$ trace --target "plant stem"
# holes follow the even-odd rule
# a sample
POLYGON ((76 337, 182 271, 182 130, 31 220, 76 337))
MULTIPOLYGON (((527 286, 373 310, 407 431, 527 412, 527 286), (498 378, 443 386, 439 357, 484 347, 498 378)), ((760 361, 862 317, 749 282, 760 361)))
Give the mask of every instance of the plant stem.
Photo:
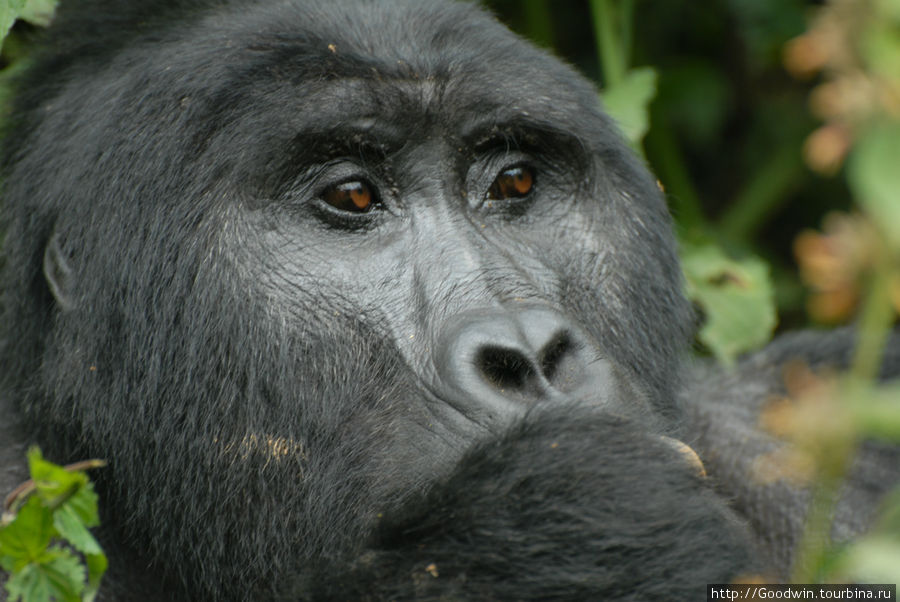
POLYGON ((891 269, 888 248, 882 248, 879 253, 880 260, 872 276, 868 287, 858 326, 858 337, 851 368, 851 375, 856 382, 868 382, 877 378, 880 369, 881 359, 894 317, 894 313, 890 298, 890 283, 891 269))
POLYGON ((620 0, 619 28, 620 40, 620 47, 623 69, 626 70, 631 67, 631 59, 633 31, 634 0, 620 0))
POLYGON ((547 48, 553 48, 555 45, 555 37, 553 27, 553 20, 548 0, 524 0, 523 6, 526 28, 529 38, 540 46, 547 48))
MULTIPOLYGON (((891 272, 890 253, 883 244, 878 251, 877 264, 868 284, 867 291, 858 326, 858 337, 849 376, 841 388, 841 400, 851 406, 867 396, 867 388, 877 379, 886 342, 895 316, 889 294, 891 272)), ((829 442, 826 457, 819 458, 823 473, 814 488, 803 538, 798 546, 792 579, 794 583, 812 583, 819 576, 829 549, 828 544, 834 511, 839 497, 841 484, 847 468, 853 457, 857 441, 853 436, 829 442)))
POLYGON ((671 213, 675 218, 680 228, 679 237, 689 241, 710 236, 710 228, 701 205, 699 195, 692 181, 683 157, 672 132, 663 119, 654 114, 654 125, 645 141, 648 153, 652 157, 655 170, 664 186, 671 213))
MULTIPOLYGON (((813 489, 802 537, 796 548, 794 559, 794 566, 791 576, 792 583, 815 583, 826 552, 829 548, 830 532, 834 510, 848 456, 852 451, 852 447, 848 447, 842 459, 837 460, 839 467, 832 464, 828 468, 828 474, 823 476, 818 480, 813 489)), ((832 457, 840 455, 836 452, 832 457)))
POLYGON ((800 149, 791 145, 783 145, 779 151, 772 154, 760 169, 755 170, 754 177, 731 204, 727 212, 720 219, 718 228, 723 239, 746 242, 755 238, 755 233, 772 213, 787 200, 787 193, 799 183, 804 173, 800 149))
POLYGON ((602 79, 604 88, 612 88, 623 81, 627 67, 625 54, 623 48, 621 33, 617 26, 620 22, 616 17, 616 8, 613 0, 591 0, 591 6, 594 24, 594 29, 597 40, 598 60, 602 70, 602 79))

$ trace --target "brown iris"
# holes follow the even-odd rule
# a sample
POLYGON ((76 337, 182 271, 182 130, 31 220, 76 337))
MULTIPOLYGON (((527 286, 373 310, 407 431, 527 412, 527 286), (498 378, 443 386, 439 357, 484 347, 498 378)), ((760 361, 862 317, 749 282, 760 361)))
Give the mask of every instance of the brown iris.
POLYGON ((534 173, 532 169, 526 166, 516 166, 504 170, 498 175, 492 184, 488 192, 489 198, 493 200, 500 200, 525 197, 532 192, 534 185, 534 173))
POLYGON ((374 192, 368 183, 360 180, 354 180, 331 186, 322 194, 322 200, 337 209, 348 212, 363 213, 370 211, 376 202, 376 198, 374 192))

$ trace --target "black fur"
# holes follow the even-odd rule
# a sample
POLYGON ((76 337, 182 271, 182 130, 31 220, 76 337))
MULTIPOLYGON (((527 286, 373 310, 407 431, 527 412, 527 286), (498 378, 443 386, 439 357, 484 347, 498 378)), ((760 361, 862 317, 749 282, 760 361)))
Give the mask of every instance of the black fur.
MULTIPOLYGON (((594 87, 557 60, 518 39, 474 5, 426 0, 153 1, 123 2, 64 0, 43 52, 21 82, 3 156, 2 391, 5 465, 26 441, 37 441, 57 461, 103 456, 111 465, 96 475, 105 513, 101 535, 113 562, 101 594, 108 600, 382 599, 683 599, 762 567, 745 528, 712 490, 746 478, 723 469, 704 481, 662 435, 706 443, 722 427, 699 394, 680 394, 692 314, 684 299, 668 213, 655 183, 598 107, 594 87), (347 180, 364 180, 378 193, 379 207, 363 217, 338 213, 323 204, 323 190, 347 180), (536 174, 534 192, 520 202, 486 202, 486 192, 499 171, 523 163, 536 174)), ((0 481, 7 490, 23 475, 16 468, 0 481)))
POLYGON ((574 409, 565 415, 547 415, 512 430, 502 438, 477 447, 460 462, 456 471, 430 491, 425 501, 386 518, 374 549, 356 563, 361 579, 331 573, 313 596, 330 599, 603 600, 701 599, 704 583, 734 579, 736 568, 750 569, 753 565, 746 548, 739 545, 744 536, 743 528, 705 488, 699 475, 670 447, 622 421, 608 416, 585 415, 574 409))

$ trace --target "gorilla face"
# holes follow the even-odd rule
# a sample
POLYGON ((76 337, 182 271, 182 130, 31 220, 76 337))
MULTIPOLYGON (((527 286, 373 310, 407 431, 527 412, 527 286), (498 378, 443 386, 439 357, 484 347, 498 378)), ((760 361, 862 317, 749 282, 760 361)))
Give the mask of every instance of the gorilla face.
MULTIPOLYGON (((113 540, 137 550, 195 596, 243 597, 250 591, 302 592, 318 579, 323 565, 378 572, 366 550, 386 546, 425 513, 443 517, 433 498, 529 471, 521 462, 541 462, 523 431, 551 446, 569 437, 567 462, 547 461, 548 486, 564 492, 571 506, 612 504, 612 516, 647 491, 626 479, 648 463, 673 462, 654 434, 674 431, 676 373, 689 322, 665 206, 651 177, 627 151, 588 83, 556 60, 522 42, 472 5, 432 2, 296 2, 170 9, 149 6, 62 13, 55 30, 60 39, 24 86, 18 142, 6 157, 7 263, 3 283, 7 340, 24 341, 24 351, 3 350, 12 369, 6 386, 55 454, 106 456, 112 466, 101 478, 113 540), (602 495, 623 475, 625 493, 617 500, 602 495)), ((483 514, 508 503, 510 491, 485 495, 483 514)), ((682 492, 659 515, 697 501, 682 492)), ((593 543, 614 527, 597 524, 593 543)), ((566 534, 553 545, 576 546, 566 534)))

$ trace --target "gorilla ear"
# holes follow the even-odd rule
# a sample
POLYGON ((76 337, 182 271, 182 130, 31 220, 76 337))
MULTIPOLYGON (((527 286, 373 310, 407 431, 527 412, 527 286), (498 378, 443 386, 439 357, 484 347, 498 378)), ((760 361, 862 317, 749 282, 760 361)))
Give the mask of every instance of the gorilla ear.
POLYGON ((66 311, 73 309, 75 305, 71 293, 72 277, 73 271, 60 245, 58 232, 54 232, 46 246, 43 258, 43 273, 49 289, 61 310, 66 311))

